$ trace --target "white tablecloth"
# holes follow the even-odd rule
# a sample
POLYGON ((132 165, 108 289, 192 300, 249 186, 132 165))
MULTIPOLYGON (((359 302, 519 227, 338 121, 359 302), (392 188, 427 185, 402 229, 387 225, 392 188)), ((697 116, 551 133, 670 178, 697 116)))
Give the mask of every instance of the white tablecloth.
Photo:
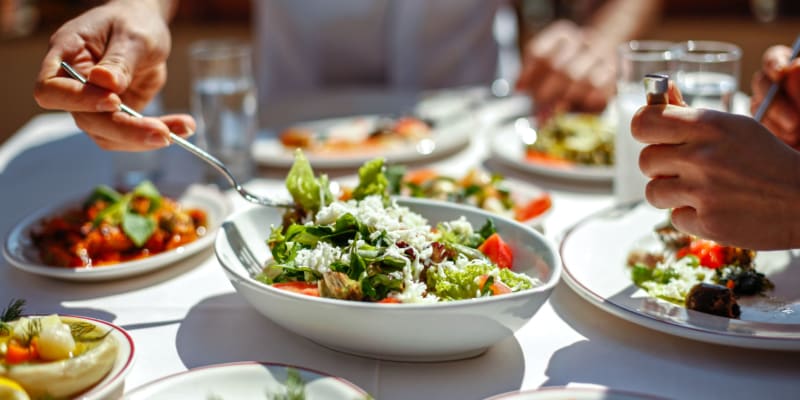
MULTIPOLYGON (((0 260, 0 304, 12 298, 27 298, 29 313, 65 313, 90 316, 114 322, 128 330, 136 343, 136 361, 126 381, 126 391, 163 376, 203 365, 246 360, 278 362, 311 368, 346 378, 381 399, 477 399, 507 391, 559 385, 594 385, 682 399, 707 399, 800 398, 800 354, 735 348, 691 341, 644 328, 608 314, 586 302, 563 283, 530 322, 516 334, 475 359, 442 363, 397 363, 361 358, 329 350, 287 331, 258 314, 232 288, 210 249, 155 273, 131 279, 100 283, 64 282, 27 274, 0 260)), ((43 114, 31 120, 0 148, 0 233, 4 237, 17 221, 35 209, 84 194, 97 184, 112 182, 111 155, 97 148, 85 135, 80 134, 67 114, 43 114)), ((610 185, 580 185, 516 175, 551 191, 555 206, 545 225, 546 234, 556 241, 564 230, 588 214, 612 204, 610 185)), ((201 165, 180 149, 163 150, 165 181, 196 179, 201 165)), ((487 157, 485 133, 477 129, 471 146, 434 165, 464 170, 487 157)), ((281 187, 278 179, 258 179, 249 183, 256 191, 281 187)), ((244 202, 229 193, 235 208, 245 207, 244 202)))

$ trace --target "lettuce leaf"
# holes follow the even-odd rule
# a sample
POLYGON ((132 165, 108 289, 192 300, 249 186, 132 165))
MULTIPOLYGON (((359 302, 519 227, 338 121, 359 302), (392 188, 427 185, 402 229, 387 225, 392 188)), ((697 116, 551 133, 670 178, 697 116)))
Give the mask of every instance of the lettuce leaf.
POLYGON ((295 160, 286 178, 286 186, 294 201, 301 208, 310 213, 316 213, 324 205, 329 203, 333 200, 333 196, 330 191, 327 177, 323 174, 320 178, 316 178, 310 163, 301 150, 298 149, 295 154, 295 160))
POLYGON ((353 198, 357 200, 361 200, 370 195, 381 195, 386 200, 388 200, 388 194, 389 182, 384 172, 384 158, 376 158, 365 163, 359 170, 359 182, 352 194, 353 198))

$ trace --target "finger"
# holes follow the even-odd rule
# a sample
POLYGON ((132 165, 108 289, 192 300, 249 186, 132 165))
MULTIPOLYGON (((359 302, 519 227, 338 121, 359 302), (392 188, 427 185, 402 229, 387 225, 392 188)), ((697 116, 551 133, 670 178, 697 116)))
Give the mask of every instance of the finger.
POLYGON ((697 212, 694 208, 687 206, 674 208, 671 213, 671 221, 674 227, 680 231, 686 233, 705 237, 700 228, 701 226, 697 212))
POLYGON ((646 144, 680 144, 688 142, 690 139, 695 140, 699 139, 698 133, 703 131, 696 126, 701 117, 707 113, 713 113, 713 111, 696 109, 671 105, 656 105, 652 106, 645 106, 639 109, 634 116, 631 123, 631 130, 635 139, 646 144))
POLYGON ((645 176, 652 178, 665 177, 679 177, 684 169, 685 165, 680 145, 671 145, 657 144, 655 145, 649 145, 642 149, 639 156, 639 168, 645 176))
POLYGON ((772 102, 766 112, 764 119, 769 120, 775 124, 783 134, 789 134, 798 130, 800 126, 800 116, 797 109, 796 110, 786 97, 779 94, 774 97, 772 102))
MULTIPOLYGON (((61 68, 61 54, 59 49, 51 49, 46 56, 41 68, 39 77, 34 88, 34 98, 40 106, 46 109, 86 112, 98 111, 107 112, 118 110, 120 102, 119 97, 109 91, 90 85, 85 85, 72 78, 66 77, 61 68)), ((86 63, 79 60, 69 60, 80 73, 86 63)))
POLYGON ((117 93, 124 93, 133 79, 133 75, 139 62, 143 48, 140 42, 136 40, 134 36, 128 34, 112 32, 112 34, 102 58, 95 67, 90 70, 87 79, 91 82, 95 84, 117 93))
POLYGON ((668 83, 668 98, 669 104, 685 107, 687 106, 684 100, 680 91, 675 82, 670 80, 668 83))
POLYGON ((174 133, 184 138, 192 136, 196 130, 196 122, 190 115, 184 114, 174 114, 170 115, 165 115, 158 118, 166 125, 170 132, 174 133))
POLYGON ((655 207, 661 209, 678 208, 688 206, 683 194, 685 190, 682 181, 676 177, 663 177, 653 179, 648 182, 645 188, 645 196, 648 202, 655 207))
POLYGON ((107 146, 102 148, 109 150, 143 151, 156 149, 169 145, 168 136, 169 131, 167 125, 159 119, 153 118, 135 118, 121 112, 113 113, 73 113, 76 124, 98 143, 107 146))
POLYGON ((770 119, 765 118, 762 123, 770 132, 783 142, 790 146, 797 146, 800 142, 798 135, 782 130, 780 126, 777 123, 770 119))
POLYGON ((767 49, 762 57, 762 67, 763 71, 770 80, 777 82, 781 80, 784 73, 784 69, 789 63, 791 53, 791 49, 782 45, 776 45, 767 49))

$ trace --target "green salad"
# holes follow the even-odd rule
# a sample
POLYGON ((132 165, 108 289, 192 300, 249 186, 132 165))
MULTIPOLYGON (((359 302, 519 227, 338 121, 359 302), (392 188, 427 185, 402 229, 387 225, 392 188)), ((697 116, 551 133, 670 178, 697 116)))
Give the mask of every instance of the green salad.
POLYGON ((281 226, 273 226, 267 243, 273 256, 257 279, 274 287, 308 295, 348 300, 390 303, 427 303, 499 295, 533 288, 539 284, 538 280, 512 270, 513 250, 497 233, 492 220, 488 219, 482 227, 475 228, 463 217, 431 226, 426 219, 390 199, 383 158, 375 159, 364 164, 359 171, 359 182, 348 201, 335 200, 328 188, 328 179, 324 176, 316 177, 307 159, 298 151, 295 162, 286 179, 286 185, 298 207, 285 213, 281 226))

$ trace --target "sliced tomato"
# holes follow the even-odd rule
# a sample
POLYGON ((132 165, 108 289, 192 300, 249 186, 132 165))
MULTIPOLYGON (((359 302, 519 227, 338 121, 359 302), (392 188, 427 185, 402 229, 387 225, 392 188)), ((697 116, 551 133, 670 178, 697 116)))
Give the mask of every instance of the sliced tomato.
POLYGON ((723 246, 713 241, 701 239, 694 239, 688 246, 681 249, 675 254, 678 259, 690 254, 698 257, 700 265, 708 268, 715 269, 719 268, 725 265, 725 251, 723 246))
POLYGON ((545 193, 541 196, 533 199, 526 204, 515 207, 514 211, 515 219, 519 221, 526 221, 541 215, 551 208, 552 202, 550 195, 545 193))
POLYGON ((321 296, 320 295, 317 283, 302 282, 299 281, 295 282, 286 282, 274 283, 272 286, 279 289, 293 292, 307 295, 317 297, 321 296))
POLYGON ((490 260, 501 268, 511 268, 513 264, 513 252, 509 245, 505 243, 498 233, 494 233, 485 240, 477 249, 487 256, 490 260))
POLYGON ((431 169, 418 169, 411 171, 407 172, 403 178, 403 181, 415 184, 416 185, 421 185, 428 181, 432 180, 438 177, 439 175, 435 170, 431 169))
POLYGON ((399 299, 390 297, 387 297, 377 302, 377 303, 390 304, 400 304, 402 303, 399 299))
MULTIPOLYGON (((488 287, 492 291, 492 295, 498 295, 510 293, 512 292, 511 288, 499 281, 495 281, 488 287)), ((480 290, 483 290, 487 280, 488 280, 488 275, 483 275, 478 278, 478 285, 480 290)))
POLYGON ((540 164, 555 167, 567 168, 573 166, 573 163, 568 160, 558 157, 553 156, 549 154, 537 150, 527 149, 525 156, 526 161, 536 164, 540 164))

